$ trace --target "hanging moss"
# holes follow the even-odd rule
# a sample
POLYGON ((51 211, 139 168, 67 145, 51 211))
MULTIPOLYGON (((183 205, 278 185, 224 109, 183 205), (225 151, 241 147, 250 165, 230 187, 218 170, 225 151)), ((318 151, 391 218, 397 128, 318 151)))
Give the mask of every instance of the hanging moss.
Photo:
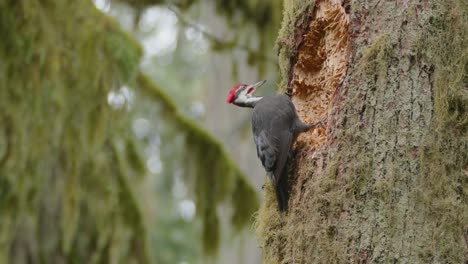
POLYGON ((118 169, 116 170, 118 185, 119 183, 119 203, 121 206, 121 210, 124 216, 124 220, 127 225, 134 228, 134 232, 131 236, 129 250, 137 255, 141 263, 150 263, 148 251, 147 232, 138 201, 136 199, 129 180, 126 175, 121 172, 127 171, 124 164, 119 150, 114 142, 112 149, 114 156, 114 160, 118 165, 118 169))
POLYGON ((219 241, 219 221, 215 209, 223 202, 230 202, 233 208, 232 223, 238 229, 250 223, 253 214, 258 207, 258 200, 255 190, 248 184, 244 175, 228 156, 221 144, 192 121, 179 113, 172 102, 162 91, 149 81, 147 77, 140 74, 137 79, 137 85, 145 94, 158 101, 162 107, 162 114, 168 122, 172 123, 185 138, 186 157, 184 157, 188 162, 186 170, 186 181, 194 188, 197 213, 202 220, 203 224, 202 228, 204 251, 211 255, 216 252, 219 241))
MULTIPOLYGON (((235 191, 252 199, 248 211, 235 211, 239 219, 248 219, 257 203, 253 190, 245 184, 242 174, 227 156, 220 144, 186 118, 179 115, 175 106, 168 97, 157 89, 147 88, 150 84, 137 72, 142 50, 132 37, 122 31, 116 23, 98 11, 90 1, 2 1, 0 3, 0 34, 4 36, 0 44, 0 116, 0 135, 0 263, 23 263, 23 257, 28 256, 46 263, 57 260, 70 263, 150 263, 148 232, 145 215, 135 194, 145 170, 137 144, 129 131, 130 117, 125 110, 115 110, 107 102, 109 92, 117 90, 125 84, 134 84, 138 76, 138 87, 150 92, 151 98, 167 111, 170 120, 186 134, 187 147, 194 173, 200 184, 197 188, 197 205, 204 209, 202 217, 206 226, 217 221, 216 205, 235 191), (203 194, 214 193, 211 201, 200 192, 201 188, 207 188, 203 194)), ((205 228, 205 243, 212 251, 216 249, 219 230, 205 228)), ((233 200, 234 207, 239 208, 238 200, 233 200)))
POLYGON ((258 198, 256 193, 251 186, 247 181, 245 177, 237 177, 234 185, 234 189, 231 193, 231 202, 234 207, 234 211, 232 215, 231 221, 235 228, 238 230, 245 227, 245 226, 253 221, 253 215, 257 210, 259 206, 258 202, 258 198))
POLYGON ((431 18, 429 31, 421 37, 421 52, 434 66, 434 78, 433 82, 434 96, 434 118, 431 131, 427 137, 421 158, 422 173, 426 177, 421 177, 419 182, 421 202, 425 205, 425 217, 436 223, 432 228, 438 250, 436 255, 432 255, 434 251, 426 247, 426 260, 437 259, 443 262, 460 263, 467 260, 466 251, 466 244, 459 243, 458 237, 466 233, 466 224, 468 220, 468 181, 466 169, 468 165, 468 99, 466 92, 468 85, 468 26, 468 6, 462 1, 454 1, 444 5, 435 2, 436 14, 431 18), (465 230, 459 230, 464 226, 465 230))
POLYGON ((126 159, 131 168, 135 171, 137 175, 142 176, 144 175, 146 168, 138 148, 137 147, 135 142, 131 139, 127 139, 126 142, 126 148, 125 146, 126 154, 126 159))
MULTIPOLYGON (((126 117, 112 110, 107 104, 107 95, 109 91, 133 79, 137 71, 141 52, 139 45, 129 36, 121 31, 116 23, 98 12, 92 3, 85 1, 69 2, 32 0, 19 2, 9 1, 0 1, 0 32, 4 37, 0 45, 0 98, 2 118, 8 120, 2 128, 6 147, 1 160, 0 172, 2 195, 5 199, 0 208, 2 216, 0 223, 1 236, 0 263, 19 263, 24 255, 47 262, 59 258, 87 262, 95 256, 103 255, 110 249, 104 245, 110 241, 109 230, 103 223, 114 223, 114 228, 130 231, 139 229, 139 236, 134 236, 128 243, 137 243, 144 251, 146 242, 143 227, 124 220, 129 211, 136 217, 141 213, 134 202, 118 211, 114 200, 118 197, 125 201, 132 195, 116 177, 129 173, 127 168, 117 167, 114 161, 107 156, 106 143, 109 139, 120 136, 117 131, 126 124, 126 117), (31 247, 20 247, 21 243, 42 245, 31 247), (98 229, 93 223, 102 221, 98 229), (94 245, 100 245, 95 252, 94 245)), ((147 262, 138 251, 116 257, 125 262, 135 259, 142 263, 147 262)), ((126 243, 122 243, 117 250, 123 250, 126 243)))

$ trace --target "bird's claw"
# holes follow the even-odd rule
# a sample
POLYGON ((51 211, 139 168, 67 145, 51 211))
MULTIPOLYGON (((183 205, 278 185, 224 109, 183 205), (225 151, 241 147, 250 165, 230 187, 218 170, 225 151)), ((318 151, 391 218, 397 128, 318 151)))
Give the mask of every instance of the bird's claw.
POLYGON ((327 117, 325 117, 321 119, 313 124, 312 127, 316 127, 318 125, 322 126, 325 130, 326 128, 326 127, 323 121, 327 119, 327 117))
POLYGON ((326 127, 323 121, 327 118, 324 118, 318 121, 318 122, 325 130, 326 128, 326 127))

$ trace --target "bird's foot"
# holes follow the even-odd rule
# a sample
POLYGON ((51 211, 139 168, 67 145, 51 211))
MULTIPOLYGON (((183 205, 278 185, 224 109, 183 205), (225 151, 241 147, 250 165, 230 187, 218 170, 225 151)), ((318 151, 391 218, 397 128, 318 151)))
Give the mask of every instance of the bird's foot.
POLYGON ((325 117, 321 119, 313 124, 310 125, 310 128, 314 128, 318 125, 322 126, 325 130, 326 128, 326 127, 323 121, 327 119, 327 117, 325 117))

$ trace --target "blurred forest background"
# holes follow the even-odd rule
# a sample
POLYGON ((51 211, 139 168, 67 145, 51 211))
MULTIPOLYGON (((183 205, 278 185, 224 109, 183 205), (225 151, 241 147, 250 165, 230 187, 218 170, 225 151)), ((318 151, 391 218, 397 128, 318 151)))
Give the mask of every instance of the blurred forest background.
POLYGON ((252 226, 260 197, 258 193, 264 180, 264 172, 256 157, 250 134, 250 111, 233 107, 224 103, 227 92, 234 84, 268 79, 268 85, 258 93, 271 94, 276 90, 277 70, 274 45, 281 18, 281 1, 207 1, 110 0, 78 1, 0 1, 0 120, 0 263, 208 263, 257 263, 261 261, 260 251, 253 237, 252 226))

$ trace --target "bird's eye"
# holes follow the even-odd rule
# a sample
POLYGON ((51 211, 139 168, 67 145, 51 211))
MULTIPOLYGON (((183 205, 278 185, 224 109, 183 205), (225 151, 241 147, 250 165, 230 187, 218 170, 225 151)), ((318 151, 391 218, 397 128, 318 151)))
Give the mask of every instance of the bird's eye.
POLYGON ((240 86, 236 91, 236 96, 237 96, 247 87, 244 85, 240 86))

